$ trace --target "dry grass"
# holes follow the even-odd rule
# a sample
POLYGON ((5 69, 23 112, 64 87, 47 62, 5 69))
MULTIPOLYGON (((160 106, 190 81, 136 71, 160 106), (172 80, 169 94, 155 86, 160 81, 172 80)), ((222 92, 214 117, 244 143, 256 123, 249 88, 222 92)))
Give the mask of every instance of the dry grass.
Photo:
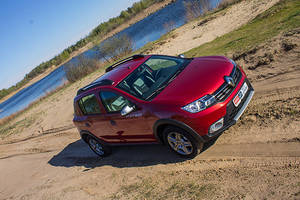
POLYGON ((4 118, 0 119, 0 126, 4 126, 3 125, 8 123, 9 122, 13 119, 17 117, 16 116, 20 115, 19 114, 19 112, 23 112, 21 111, 18 112, 4 118))
POLYGON ((65 83, 65 84, 61 86, 50 92, 48 92, 43 96, 35 101, 31 103, 25 108, 19 111, 4 118, 0 119, 0 128, 0 133, 3 134, 3 131, 2 131, 5 125, 7 125, 13 120, 17 118, 18 116, 31 108, 36 105, 43 100, 49 97, 55 93, 61 90, 67 86, 68 84, 69 83, 65 83))
POLYGON ((208 198, 213 191, 217 189, 215 185, 210 182, 207 183, 199 180, 197 173, 195 177, 184 174, 180 174, 172 172, 169 173, 161 172, 152 175, 151 177, 145 178, 140 177, 139 181, 129 184, 124 185, 115 193, 110 196, 110 199, 117 199, 121 200, 126 199, 142 199, 161 200, 184 199, 188 199, 192 200, 208 198))

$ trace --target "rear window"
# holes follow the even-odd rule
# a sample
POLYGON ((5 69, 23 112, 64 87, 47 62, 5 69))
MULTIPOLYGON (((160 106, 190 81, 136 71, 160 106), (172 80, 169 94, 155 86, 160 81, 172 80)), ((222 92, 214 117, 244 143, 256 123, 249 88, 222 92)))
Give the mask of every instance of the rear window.
POLYGON ((90 114, 101 114, 98 102, 94 94, 92 94, 81 98, 78 102, 80 108, 83 114, 87 115, 90 114))

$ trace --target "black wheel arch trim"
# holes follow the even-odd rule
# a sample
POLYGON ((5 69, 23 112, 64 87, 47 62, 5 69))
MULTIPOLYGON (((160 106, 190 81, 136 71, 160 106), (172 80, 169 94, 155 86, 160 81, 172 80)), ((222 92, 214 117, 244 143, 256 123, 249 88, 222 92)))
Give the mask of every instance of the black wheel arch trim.
POLYGON ((84 135, 90 136, 106 145, 109 146, 109 144, 108 144, 104 141, 100 139, 90 132, 85 130, 81 130, 80 133, 81 139, 85 142, 87 143, 86 139, 84 135))
POLYGON ((188 132, 194 138, 199 142, 204 143, 205 141, 198 133, 189 126, 183 122, 172 119, 158 119, 153 126, 153 133, 155 137, 160 143, 165 143, 159 135, 159 128, 161 125, 168 126, 175 126, 180 128, 188 132))

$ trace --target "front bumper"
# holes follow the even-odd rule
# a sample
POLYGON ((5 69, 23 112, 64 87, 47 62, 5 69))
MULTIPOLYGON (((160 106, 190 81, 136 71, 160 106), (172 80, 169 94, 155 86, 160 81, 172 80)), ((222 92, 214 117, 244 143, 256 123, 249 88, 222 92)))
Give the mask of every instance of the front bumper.
POLYGON ((235 124, 241 116, 249 104, 254 94, 254 90, 252 86, 248 80, 246 78, 245 81, 247 84, 249 88, 245 96, 242 100, 238 107, 235 107, 232 100, 227 104, 226 109, 226 114, 224 117, 224 123, 223 127, 219 130, 215 132, 206 134, 207 135, 202 136, 205 141, 208 141, 220 135, 226 130, 235 124))

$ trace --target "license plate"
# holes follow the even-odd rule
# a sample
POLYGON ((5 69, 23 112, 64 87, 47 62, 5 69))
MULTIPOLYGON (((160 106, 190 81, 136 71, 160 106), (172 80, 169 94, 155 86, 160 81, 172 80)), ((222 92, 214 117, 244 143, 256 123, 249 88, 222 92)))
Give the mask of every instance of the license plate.
POLYGON ((248 84, 247 86, 246 81, 241 88, 238 93, 233 100, 234 105, 237 107, 241 102, 241 101, 245 96, 248 90, 248 84))

